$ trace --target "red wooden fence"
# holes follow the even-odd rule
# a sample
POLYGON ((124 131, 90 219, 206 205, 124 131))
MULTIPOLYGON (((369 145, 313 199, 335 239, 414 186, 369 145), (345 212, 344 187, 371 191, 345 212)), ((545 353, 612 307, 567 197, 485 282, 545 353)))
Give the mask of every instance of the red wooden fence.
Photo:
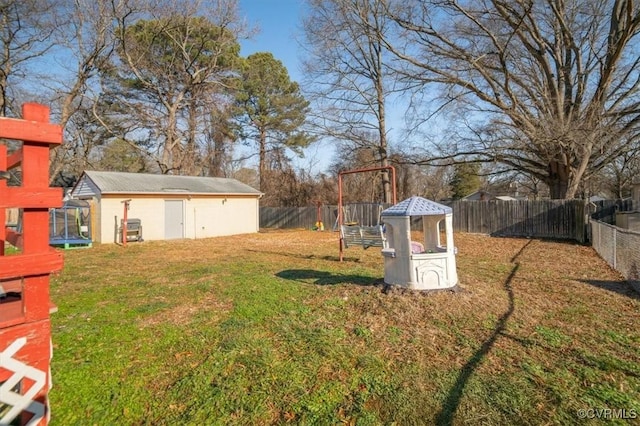
POLYGON ((61 270, 63 262, 62 253, 49 247, 49 208, 62 206, 62 189, 49 187, 49 150, 62 142, 62 127, 49 123, 49 108, 36 104, 24 104, 23 109, 23 119, 0 118, 0 138, 21 141, 20 147, 9 154, 6 145, 0 140, 0 212, 0 424, 47 425, 50 413, 47 396, 51 386, 50 363, 52 352, 50 329, 50 313, 56 308, 50 303, 49 290, 49 274, 61 270), (6 208, 22 208, 22 234, 5 227, 6 208), (11 170, 21 170, 21 182, 19 186, 7 186, 7 172, 11 170), (18 251, 4 254, 8 242, 18 251))

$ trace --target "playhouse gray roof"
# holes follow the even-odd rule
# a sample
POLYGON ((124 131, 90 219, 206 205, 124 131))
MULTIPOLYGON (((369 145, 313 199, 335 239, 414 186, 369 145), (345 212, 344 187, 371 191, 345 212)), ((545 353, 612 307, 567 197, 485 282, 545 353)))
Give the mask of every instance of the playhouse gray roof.
POLYGON ((252 187, 237 180, 227 178, 183 176, 152 174, 95 171, 85 171, 84 174, 103 194, 118 193, 132 194, 136 193, 157 194, 177 193, 198 194, 223 194, 227 195, 238 194, 247 194, 260 195, 261 192, 252 187))
POLYGON ((449 207, 421 197, 415 196, 402 201, 395 205, 385 210, 380 214, 383 216, 423 216, 436 215, 451 214, 453 210, 449 207))

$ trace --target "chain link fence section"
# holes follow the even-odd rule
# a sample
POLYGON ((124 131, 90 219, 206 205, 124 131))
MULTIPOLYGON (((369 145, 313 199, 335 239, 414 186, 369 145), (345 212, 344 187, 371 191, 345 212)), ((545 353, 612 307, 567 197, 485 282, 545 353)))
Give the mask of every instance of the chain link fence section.
POLYGON ((637 292, 640 293, 640 232, 633 231, 621 228, 591 219, 590 221, 591 227, 591 242, 593 247, 600 256, 612 267, 623 275, 630 283, 637 292))

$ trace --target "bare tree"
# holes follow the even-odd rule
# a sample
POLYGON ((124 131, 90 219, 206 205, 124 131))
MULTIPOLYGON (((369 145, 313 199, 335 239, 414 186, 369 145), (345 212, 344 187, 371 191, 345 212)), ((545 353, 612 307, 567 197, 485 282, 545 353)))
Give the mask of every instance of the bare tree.
POLYGON ((585 191, 590 195, 604 195, 620 199, 631 196, 633 179, 640 175, 640 156, 632 154, 628 154, 619 157, 614 161, 609 164, 598 174, 591 179, 586 186, 585 191))
MULTIPOLYGON (((385 171, 373 171, 362 173, 350 174, 346 176, 343 182, 343 194, 345 202, 359 203, 363 202, 374 203, 388 203, 393 200, 386 201, 384 193, 384 186, 379 184, 386 178, 385 171)), ((331 173, 335 176, 341 171, 364 168, 373 165, 375 166, 378 160, 378 149, 372 144, 356 147, 354 148, 349 141, 338 141, 337 144, 335 159, 330 166, 331 173), (346 151, 350 155, 343 155, 346 151)))
POLYGON ((68 181, 67 176, 78 175, 87 165, 92 147, 86 144, 95 142, 95 138, 88 133, 88 129, 95 129, 90 112, 94 95, 90 92, 97 87, 96 78, 98 71, 113 49, 113 11, 126 2, 75 0, 43 1, 23 0, 2 2, 0 6, 0 29, 2 49, 0 79, 0 107, 5 115, 19 89, 30 99, 49 104, 52 110, 53 119, 64 128, 64 143, 51 153, 50 183, 68 181), (63 171, 66 178, 58 179, 63 171))
POLYGON ((388 11, 403 33, 404 45, 390 39, 387 46, 405 63, 401 71, 404 77, 428 92, 439 86, 440 105, 454 106, 457 115, 447 115, 448 120, 456 117, 459 131, 455 140, 442 155, 427 154, 420 163, 430 163, 446 158, 462 161, 469 154, 482 161, 499 162, 507 170, 515 170, 545 182, 549 186, 551 198, 575 198, 583 181, 622 155, 638 148, 640 113, 640 14, 638 4, 632 0, 528 0, 428 1, 406 0, 402 10, 388 11))
POLYGON ((451 197, 451 189, 449 182, 451 181, 452 167, 438 166, 424 166, 411 164, 411 158, 405 158, 402 154, 394 153, 390 159, 396 170, 397 182, 397 194, 399 201, 414 196, 421 196, 433 200, 442 200, 451 197))
MULTIPOLYGON (((386 68, 387 54, 383 44, 384 37, 389 37, 389 23, 384 12, 384 2, 380 0, 308 0, 309 14, 304 20, 304 33, 308 56, 305 62, 305 71, 309 81, 304 84, 309 98, 315 105, 316 124, 320 135, 342 141, 350 141, 354 147, 371 147, 371 138, 362 135, 376 134, 377 160, 380 166, 388 166, 388 137, 386 104, 394 88, 386 68)), ((384 201, 388 203, 391 199, 389 178, 386 173, 383 182, 384 201)))
POLYGON ((45 84, 49 85, 53 94, 53 106, 58 116, 57 121, 65 130, 64 144, 52 152, 50 179, 55 180, 58 174, 64 170, 77 175, 89 165, 88 160, 93 149, 103 141, 97 140, 91 132, 96 130, 95 121, 92 112, 99 87, 97 79, 99 72, 110 58, 113 51, 115 42, 113 20, 118 12, 118 8, 127 2, 117 4, 107 0, 76 0, 60 3, 58 29, 53 35, 57 43, 56 52, 61 59, 50 58, 63 73, 61 80, 48 79, 45 84))
POLYGON ((55 13, 54 3, 46 0, 5 0, 0 3, 0 116, 8 116, 12 109, 16 116, 20 109, 11 101, 18 95, 14 92, 24 86, 20 83, 30 81, 26 78, 31 64, 36 60, 42 58, 53 45, 53 40, 51 36, 55 29, 55 13))

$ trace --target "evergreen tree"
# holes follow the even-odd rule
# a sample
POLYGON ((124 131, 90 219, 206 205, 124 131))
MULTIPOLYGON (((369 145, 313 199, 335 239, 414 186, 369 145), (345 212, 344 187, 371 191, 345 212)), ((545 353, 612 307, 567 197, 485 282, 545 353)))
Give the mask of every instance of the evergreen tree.
POLYGON ((452 197, 455 199, 459 199, 471 194, 479 189, 481 184, 480 178, 478 174, 479 172, 479 165, 476 163, 463 163, 455 165, 454 172, 450 183, 452 191, 452 197))
POLYGON ((288 72, 282 63, 274 58, 271 53, 260 52, 250 55, 244 62, 236 102, 236 117, 241 133, 242 138, 247 141, 254 141, 258 147, 260 189, 265 188, 268 165, 268 153, 279 151, 284 147, 288 148, 298 153, 300 149, 306 146, 312 141, 311 137, 302 130, 309 108, 309 104, 302 95, 298 84, 290 80, 288 72))

